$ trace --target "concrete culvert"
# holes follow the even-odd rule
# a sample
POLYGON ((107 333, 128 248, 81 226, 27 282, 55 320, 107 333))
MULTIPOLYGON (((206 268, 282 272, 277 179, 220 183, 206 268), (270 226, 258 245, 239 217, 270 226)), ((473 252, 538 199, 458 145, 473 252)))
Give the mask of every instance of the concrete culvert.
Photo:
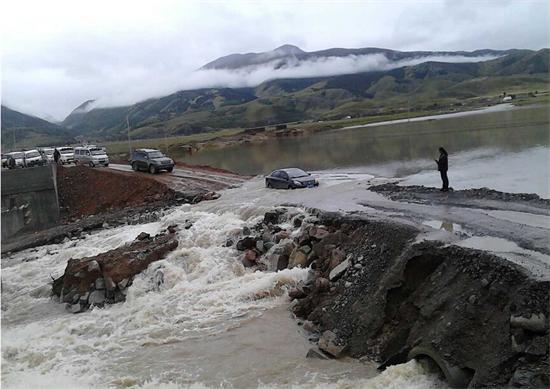
POLYGON ((438 352, 431 347, 427 346, 419 346, 413 348, 408 355, 409 360, 414 359, 420 362, 426 370, 432 373, 436 373, 446 380, 449 385, 454 388, 463 388, 467 387, 473 376, 474 372, 469 369, 463 369, 450 364, 440 356, 438 352))

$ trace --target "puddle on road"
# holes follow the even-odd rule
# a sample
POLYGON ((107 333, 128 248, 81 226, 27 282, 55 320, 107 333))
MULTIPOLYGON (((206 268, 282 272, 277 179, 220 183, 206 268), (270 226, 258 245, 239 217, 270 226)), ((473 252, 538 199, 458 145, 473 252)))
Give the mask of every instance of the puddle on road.
POLYGON ((514 242, 502 238, 487 236, 474 236, 456 243, 456 245, 467 248, 483 250, 491 252, 527 269, 535 276, 542 279, 548 279, 550 274, 550 256, 533 250, 524 249, 520 247, 514 242))
POLYGON ((513 222, 515 223, 527 225, 533 227, 537 227, 541 228, 550 229, 550 216, 514 211, 494 210, 486 212, 489 216, 491 216, 495 218, 513 222))
POLYGON ((461 225, 459 224, 444 220, 427 220, 422 222, 422 224, 426 225, 435 229, 439 229, 444 230, 450 232, 462 232, 464 231, 461 225))

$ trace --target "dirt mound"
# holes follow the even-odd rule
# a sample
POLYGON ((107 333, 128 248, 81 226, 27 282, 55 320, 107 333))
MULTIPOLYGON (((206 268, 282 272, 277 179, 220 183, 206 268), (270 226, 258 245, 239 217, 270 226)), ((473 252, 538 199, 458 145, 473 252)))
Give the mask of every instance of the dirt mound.
POLYGON ((176 162, 176 167, 182 167, 192 169, 205 171, 206 172, 219 173, 237 176, 241 176, 239 174, 232 171, 221 168, 215 167, 208 165, 197 165, 189 164, 185 162, 176 159, 175 164, 176 162))
POLYGON ((472 189, 451 191, 442 193, 438 188, 412 185, 413 186, 402 186, 392 183, 389 183, 380 185, 372 186, 368 190, 386 195, 390 199, 399 201, 436 200, 440 200, 443 195, 447 201, 461 202, 476 200, 505 202, 509 202, 547 208, 550 207, 550 199, 544 199, 535 194, 525 193, 512 193, 502 192, 487 188, 478 188, 472 189))
POLYGON ((141 206, 147 204, 171 201, 175 196, 175 192, 156 180, 140 175, 103 169, 96 169, 81 166, 57 169, 57 181, 60 206, 66 217, 71 219, 129 207, 141 206))
POLYGON ((295 315, 316 324, 319 333, 332 332, 338 345, 354 357, 370 357, 386 365, 404 362, 417 352, 435 361, 444 370, 454 371, 448 379, 459 376, 460 382, 453 385, 476 387, 526 384, 535 387, 548 383, 548 327, 550 282, 532 279, 519 267, 503 259, 482 251, 444 245, 437 241, 417 242, 418 231, 414 227, 385 221, 345 217, 333 214, 319 214, 319 223, 328 233, 320 239, 311 237, 312 226, 298 235, 297 240, 312 241, 312 250, 316 255, 312 265, 315 275, 293 307, 295 315))
POLYGON ((410 224, 310 210, 310 215, 296 215, 281 209, 282 212, 268 212, 262 223, 243 230, 243 237, 235 247, 243 252, 243 264, 264 271, 296 267, 310 267, 310 277, 289 292, 293 313, 303 321, 303 328, 312 332, 311 339, 318 339, 317 357, 340 357, 347 355, 379 361, 382 368, 414 358, 440 369, 451 387, 502 387, 507 386, 547 387, 550 381, 548 373, 550 281, 533 278, 522 268, 504 259, 486 252, 447 244, 443 242, 418 240, 421 230, 410 224))

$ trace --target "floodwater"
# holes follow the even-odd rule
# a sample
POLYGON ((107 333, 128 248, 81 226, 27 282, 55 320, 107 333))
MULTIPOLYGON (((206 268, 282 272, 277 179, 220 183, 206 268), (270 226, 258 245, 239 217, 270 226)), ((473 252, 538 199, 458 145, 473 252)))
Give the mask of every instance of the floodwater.
POLYGON ((219 149, 207 149, 184 157, 186 162, 214 166, 246 174, 266 174, 277 168, 295 166, 311 171, 322 171, 370 174, 377 176, 406 178, 406 184, 439 185, 439 178, 434 160, 438 155, 438 148, 443 145, 450 153, 449 161, 450 165, 449 176, 452 186, 456 189, 484 186, 510 192, 533 192, 548 197, 550 193, 549 173, 550 107, 523 107, 508 109, 498 109, 492 109, 472 114, 455 114, 434 120, 422 121, 418 118, 409 122, 379 124, 366 127, 342 129, 318 133, 311 136, 269 140, 269 142, 237 145, 219 149))
POLYGON ((304 358, 311 346, 307 335, 291 316, 287 291, 308 276, 308 269, 297 268, 278 272, 255 272, 242 266, 239 251, 225 245, 226 239, 239 233, 245 225, 254 226, 281 197, 255 183, 256 191, 265 193, 251 200, 247 186, 229 190, 219 200, 193 205, 184 205, 167 212, 159 221, 142 225, 117 227, 96 232, 82 239, 26 250, 2 259, 2 388, 9 388, 198 388, 287 388, 398 388, 435 389, 444 385, 438 378, 426 374, 415 361, 392 367, 381 373, 377 372, 375 363, 350 359, 325 361, 304 358), (51 277, 62 275, 68 259, 95 255, 131 242, 141 231, 155 234, 172 224, 180 224, 187 220, 194 224, 190 229, 178 231, 179 247, 164 260, 156 262, 135 278, 125 302, 75 315, 64 311, 64 306, 50 299, 51 277), (155 282, 160 272, 165 282, 159 286, 155 282))

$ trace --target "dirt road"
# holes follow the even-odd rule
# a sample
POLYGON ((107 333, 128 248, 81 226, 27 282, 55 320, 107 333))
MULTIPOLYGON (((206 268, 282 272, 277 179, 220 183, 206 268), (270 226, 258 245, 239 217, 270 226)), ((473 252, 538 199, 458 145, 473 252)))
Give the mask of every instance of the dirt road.
MULTIPOLYGON (((172 173, 162 172, 158 174, 154 175, 142 172, 135 172, 136 175, 144 175, 155 179, 165 184, 175 191, 185 191, 191 189, 201 189, 210 191, 214 191, 239 186, 249 178, 235 174, 220 172, 213 172, 207 169, 193 168, 188 168, 176 167, 172 173)), ((131 172, 132 170, 129 165, 117 164, 110 164, 109 168, 113 170, 131 172)))

